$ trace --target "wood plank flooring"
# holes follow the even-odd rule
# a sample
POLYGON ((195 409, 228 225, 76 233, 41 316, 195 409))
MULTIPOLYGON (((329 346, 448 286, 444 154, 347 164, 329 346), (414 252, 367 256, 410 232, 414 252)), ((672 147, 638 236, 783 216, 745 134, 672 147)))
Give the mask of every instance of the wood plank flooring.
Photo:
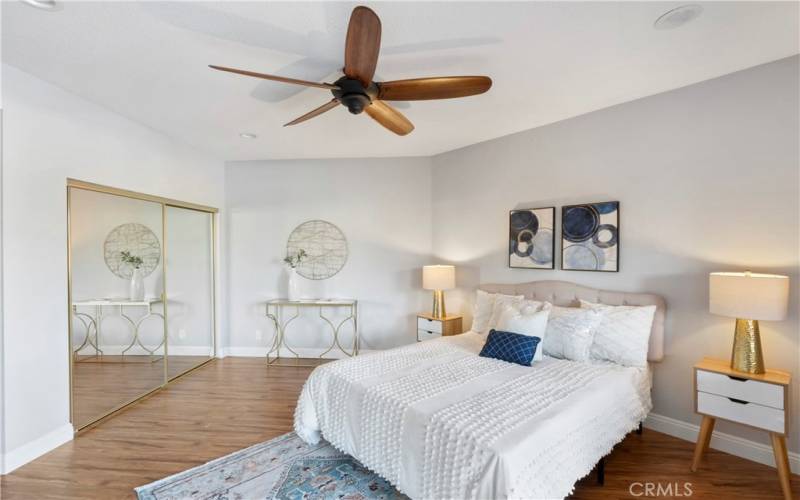
MULTIPOLYGON (((82 434, 72 441, 8 475, 0 477, 0 499, 111 499, 134 498, 133 488, 290 431, 296 399, 310 369, 281 367, 266 369, 263 358, 229 358, 213 361, 176 381, 169 387, 82 434)), ((593 475, 579 482, 573 499, 632 499, 629 489, 632 483, 657 483, 684 491, 684 482, 690 482, 694 498, 713 499, 766 500, 782 498, 775 469, 713 450, 708 451, 698 472, 690 473, 693 444, 646 429, 641 437, 631 433, 606 460, 606 485, 597 486, 593 475)), ((800 477, 794 475, 791 480, 794 493, 800 499, 800 477)), ((634 493, 642 492, 635 484, 634 493)))
MULTIPOLYGON (((163 385, 165 372, 163 356, 156 357, 133 355, 124 356, 106 355, 101 357, 81 357, 81 361, 73 364, 73 407, 74 424, 79 428, 96 420, 103 415, 163 385)), ((207 361, 209 357, 195 356, 169 356, 166 375, 171 379, 207 361)))

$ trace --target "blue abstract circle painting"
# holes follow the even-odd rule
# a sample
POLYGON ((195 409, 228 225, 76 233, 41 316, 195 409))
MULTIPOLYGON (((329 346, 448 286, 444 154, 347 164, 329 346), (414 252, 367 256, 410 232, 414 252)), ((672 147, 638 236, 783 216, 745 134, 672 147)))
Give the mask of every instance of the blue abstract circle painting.
POLYGON ((596 209, 590 205, 565 207, 562 217, 562 230, 564 239, 573 242, 582 242, 587 240, 593 236, 599 224, 599 219, 600 215, 596 209))
POLYGON ((615 272, 619 270, 619 201, 605 202, 566 206, 562 208, 562 257, 561 268, 565 270, 581 270, 615 272))
POLYGON ((511 210, 509 217, 509 267, 516 268, 539 269, 554 269, 554 229, 555 207, 546 208, 511 210))

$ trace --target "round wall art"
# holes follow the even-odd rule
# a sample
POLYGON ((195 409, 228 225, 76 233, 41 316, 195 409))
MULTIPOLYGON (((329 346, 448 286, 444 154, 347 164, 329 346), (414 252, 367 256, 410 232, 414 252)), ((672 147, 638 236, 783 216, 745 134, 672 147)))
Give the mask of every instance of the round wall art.
POLYGON ((125 251, 130 252, 131 255, 140 257, 143 261, 140 269, 143 277, 150 275, 158 266, 160 262, 161 252, 160 242, 155 234, 148 227, 138 223, 127 223, 115 227, 107 236, 104 243, 104 258, 107 266, 112 273, 123 279, 130 279, 133 273, 133 267, 123 261, 121 253, 125 251))
POLYGON ((346 238, 338 227, 326 221, 320 220, 311 220, 301 224, 294 229, 288 238, 286 251, 287 255, 297 255, 300 250, 304 251, 306 256, 296 267, 297 273, 308 279, 317 280, 327 279, 338 273, 345 265, 348 255, 348 248, 346 238))

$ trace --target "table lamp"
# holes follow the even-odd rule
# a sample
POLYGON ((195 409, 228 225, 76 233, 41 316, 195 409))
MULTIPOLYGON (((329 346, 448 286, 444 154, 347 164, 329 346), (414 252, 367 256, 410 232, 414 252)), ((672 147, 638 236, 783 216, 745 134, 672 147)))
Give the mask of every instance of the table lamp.
POLYGON ((451 265, 430 265, 423 267, 423 288, 427 290, 433 290, 433 307, 432 316, 439 319, 446 317, 446 313, 444 295, 444 290, 454 289, 455 285, 455 267, 451 265))
POLYGON ((789 281, 788 276, 752 273, 748 271, 743 273, 739 272, 719 272, 711 273, 709 279, 709 310, 713 314, 736 318, 731 361, 731 369, 752 374, 763 374, 765 371, 758 320, 781 320, 786 317, 788 305, 789 281))

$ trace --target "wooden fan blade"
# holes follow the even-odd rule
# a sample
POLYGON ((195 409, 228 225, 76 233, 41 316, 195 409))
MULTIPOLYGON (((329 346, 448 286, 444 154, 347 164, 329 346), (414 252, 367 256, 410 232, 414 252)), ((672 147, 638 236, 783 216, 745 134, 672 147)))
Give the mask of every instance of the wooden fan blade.
POLYGON ((451 77, 436 77, 401 80, 377 83, 379 89, 378 98, 384 100, 412 101, 417 100, 426 100, 456 98, 482 94, 491 88, 492 80, 485 76, 453 76, 451 77))
POLYGON ((414 130, 414 125, 403 115, 398 111, 388 104, 382 101, 376 99, 368 106, 364 110, 369 116, 386 128, 395 133, 402 136, 406 135, 414 130))
POLYGON ((294 84, 330 90, 339 90, 338 86, 333 84, 312 82, 308 81, 260 73, 213 65, 209 65, 209 67, 216 70, 239 74, 274 81, 285 83, 294 84))
POLYGON ((339 104, 339 100, 335 98, 329 102, 299 117, 292 121, 285 124, 284 126, 288 126, 295 125, 310 119, 328 111, 338 106, 339 104))
POLYGON ((381 22, 377 15, 369 8, 362 6, 358 6, 353 11, 350 18, 345 47, 345 60, 344 73, 349 78, 359 80, 366 88, 371 83, 376 67, 380 48, 381 32, 381 22))

